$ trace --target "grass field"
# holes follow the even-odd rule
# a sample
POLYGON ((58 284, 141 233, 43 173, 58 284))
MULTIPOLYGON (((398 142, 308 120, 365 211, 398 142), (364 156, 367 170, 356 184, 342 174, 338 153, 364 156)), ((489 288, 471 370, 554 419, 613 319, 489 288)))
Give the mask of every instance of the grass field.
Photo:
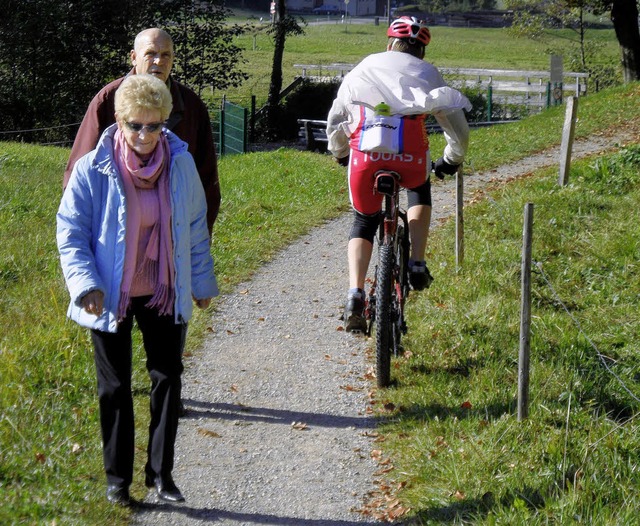
MULTIPOLYGON (((431 30, 433 39, 427 49, 426 59, 439 67, 467 67, 527 70, 549 70, 549 51, 568 53, 576 36, 569 30, 555 31, 538 41, 510 36, 505 29, 476 29, 433 26, 431 30)), ((355 64, 370 53, 383 51, 386 44, 386 29, 383 25, 375 26, 372 21, 366 24, 344 24, 334 23, 304 26, 305 35, 287 37, 283 63, 283 87, 288 85, 301 71, 294 64, 325 64, 340 63, 355 64)), ((246 62, 241 68, 249 74, 249 80, 240 88, 228 90, 226 94, 229 100, 243 102, 255 95, 259 106, 265 101, 268 92, 273 55, 273 40, 267 32, 269 25, 252 19, 246 21, 247 26, 256 28, 236 40, 243 50, 246 62)), ((596 63, 610 64, 619 62, 619 49, 613 30, 588 30, 588 38, 600 49, 596 63)), ((224 94, 215 92, 212 96, 217 99, 224 94)))
MULTIPOLYGON (((418 522, 461 522, 473 518, 479 524, 566 524, 568 520, 602 524, 632 524, 637 510, 637 403, 602 367, 584 335, 573 327, 548 289, 536 288, 532 419, 519 426, 513 417, 514 350, 517 346, 516 298, 522 202, 536 201, 536 224, 546 227, 536 238, 535 255, 564 300, 620 377, 635 392, 638 295, 637 282, 637 150, 624 155, 577 165, 569 188, 558 189, 547 172, 493 193, 487 201, 468 210, 467 266, 461 274, 452 273, 450 228, 436 232, 431 248, 437 287, 411 298, 407 355, 393 372, 398 387, 377 395, 388 411, 381 446, 397 467, 389 479, 404 484, 400 497, 418 522)), ((55 246, 55 217, 68 150, 0 142, 0 348, 0 524, 128 524, 128 512, 105 505, 92 354, 87 333, 65 319, 67 300, 55 246)), ((224 291, 228 291, 299 234, 348 209, 343 172, 328 156, 285 150, 226 157, 220 160, 223 202, 213 247, 218 276, 224 291)), ((485 170, 559 142, 564 110, 556 108, 516 124, 473 131, 469 158, 474 170, 485 170)), ((581 100, 576 135, 583 136, 640 121, 640 84, 605 91, 581 100)), ((136 341, 134 383, 136 409, 141 418, 137 445, 144 452, 148 386, 140 346, 136 341)), ((198 315, 190 327, 189 350, 196 349, 206 330, 208 312, 198 315)), ((364 29, 356 36, 374 45, 379 35, 368 36, 364 29)), ((433 149, 439 153, 443 139, 434 136, 433 149)), ((139 481, 144 459, 137 458, 136 477, 139 481)), ((301 49, 295 60, 313 60, 301 49)), ((132 496, 141 498, 146 490, 136 486, 132 496)))

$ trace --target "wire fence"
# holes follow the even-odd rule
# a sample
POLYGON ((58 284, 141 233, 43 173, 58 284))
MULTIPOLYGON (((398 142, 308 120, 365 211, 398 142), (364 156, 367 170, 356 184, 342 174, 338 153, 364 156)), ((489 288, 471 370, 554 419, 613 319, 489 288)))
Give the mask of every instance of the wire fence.
MULTIPOLYGON (((74 141, 80 122, 51 126, 36 127, 14 130, 0 130, 0 141, 10 141, 37 144, 43 146, 50 146, 71 147, 74 141)), ((221 112, 227 97, 220 97, 209 100, 208 106, 212 129, 215 143, 217 148, 221 145, 220 140, 221 112)), ((253 127, 255 120, 255 97, 245 97, 234 100, 235 104, 242 106, 250 110, 251 114, 250 124, 251 130, 250 137, 253 137, 253 127)))
POLYGON ((45 146, 51 145, 58 146, 71 146, 80 122, 46 127, 38 127, 16 130, 0 130, 0 140, 6 141, 25 142, 34 143, 45 146))
POLYGON ((549 288, 555 300, 562 308, 572 321, 580 333, 586 340, 594 351, 597 357, 608 373, 616 379, 622 389, 624 389, 634 401, 640 403, 640 398, 633 393, 623 380, 609 365, 610 358, 601 353, 597 346, 583 328, 580 322, 571 312, 553 286, 551 282, 543 270, 541 262, 534 262, 535 268, 549 288))

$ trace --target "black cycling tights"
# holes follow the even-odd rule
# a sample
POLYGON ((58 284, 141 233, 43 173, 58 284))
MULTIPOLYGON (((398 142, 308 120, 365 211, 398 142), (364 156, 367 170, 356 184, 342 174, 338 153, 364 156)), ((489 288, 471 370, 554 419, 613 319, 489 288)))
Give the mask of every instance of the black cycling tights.
MULTIPOLYGON (((361 238, 373 243, 374 239, 379 223, 380 213, 372 215, 364 215, 354 210, 354 221, 349 236, 349 240, 356 238, 361 238)), ((408 208, 419 205, 432 205, 430 182, 427 180, 424 184, 416 188, 407 190, 408 208)))

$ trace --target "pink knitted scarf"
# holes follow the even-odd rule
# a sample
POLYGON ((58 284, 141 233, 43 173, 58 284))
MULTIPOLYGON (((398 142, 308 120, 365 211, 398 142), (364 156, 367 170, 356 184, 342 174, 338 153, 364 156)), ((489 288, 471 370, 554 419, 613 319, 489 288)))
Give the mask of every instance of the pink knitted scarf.
POLYGON ((124 184, 126 209, 125 256, 123 276, 118 307, 118 321, 125 318, 130 302, 130 293, 132 282, 136 277, 135 271, 138 266, 138 257, 144 258, 138 272, 154 277, 154 293, 146 306, 157 309, 161 315, 172 314, 175 295, 174 284, 174 271, 171 229, 171 205, 169 183, 170 149, 165 135, 161 134, 157 145, 150 159, 145 164, 128 145, 122 132, 118 128, 114 137, 114 156, 124 184), (141 211, 136 188, 153 188, 157 183, 158 187, 160 218, 153 229, 144 254, 138 254, 138 248, 141 220, 141 211))

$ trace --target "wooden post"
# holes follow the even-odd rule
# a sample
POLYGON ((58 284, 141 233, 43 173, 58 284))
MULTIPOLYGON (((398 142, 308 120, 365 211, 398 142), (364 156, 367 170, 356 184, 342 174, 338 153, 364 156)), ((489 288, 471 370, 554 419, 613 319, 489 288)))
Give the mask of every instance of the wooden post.
POLYGON ((531 263, 532 241, 533 211, 533 203, 525 204, 521 272, 521 307, 520 340, 518 374, 518 421, 528 418, 529 392, 530 335, 531 305, 531 263))
POLYGON ((568 183, 572 150, 572 146, 574 138, 575 125, 578 105, 578 97, 569 96, 567 100, 564 126, 563 127, 563 133, 561 145, 561 153, 558 184, 565 187, 568 183))
POLYGON ((551 105, 551 82, 547 82, 546 93, 546 108, 548 109, 551 105))
POLYGON ((254 144, 255 140, 256 116, 256 96, 252 94, 251 99, 251 103, 250 126, 250 132, 249 141, 254 144))
POLYGON ((463 170, 463 166, 461 163, 456 173, 456 270, 459 271, 462 266, 464 258, 464 224, 463 215, 464 197, 463 170))
POLYGON ((219 120, 219 151, 217 152, 221 157, 225 152, 225 114, 226 96, 224 94, 221 102, 221 106, 219 120))

